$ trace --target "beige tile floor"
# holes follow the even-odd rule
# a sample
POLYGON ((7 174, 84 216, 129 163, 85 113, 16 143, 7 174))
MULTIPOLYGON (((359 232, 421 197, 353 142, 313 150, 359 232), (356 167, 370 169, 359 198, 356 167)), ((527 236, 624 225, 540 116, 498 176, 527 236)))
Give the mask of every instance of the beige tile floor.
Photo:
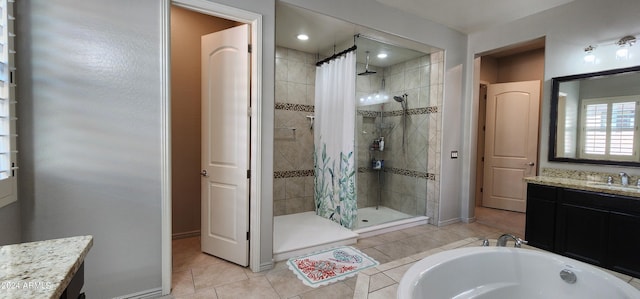
MULTIPOLYGON (((199 237, 173 240, 173 282, 172 295, 176 298, 353 298, 357 278, 354 277, 319 288, 312 288, 305 285, 289 270, 284 262, 277 262, 273 269, 255 274, 247 268, 243 268, 209 255, 200 252, 199 237)), ((383 264, 470 237, 497 238, 504 231, 479 223, 460 223, 441 227, 423 225, 359 240, 355 246, 365 253, 383 264)))
POLYGON ((493 227, 505 232, 506 233, 511 233, 524 238, 525 228, 526 214, 524 213, 502 210, 477 206, 475 209, 475 216, 478 223, 493 227))

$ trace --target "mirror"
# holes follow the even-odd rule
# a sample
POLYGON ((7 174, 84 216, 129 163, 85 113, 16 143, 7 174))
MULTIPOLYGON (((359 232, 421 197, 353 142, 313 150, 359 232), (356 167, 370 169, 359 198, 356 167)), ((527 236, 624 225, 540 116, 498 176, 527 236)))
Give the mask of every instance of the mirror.
POLYGON ((640 166, 640 133, 637 128, 640 123, 640 66, 553 78, 552 83, 549 153, 549 161, 615 165, 640 166))

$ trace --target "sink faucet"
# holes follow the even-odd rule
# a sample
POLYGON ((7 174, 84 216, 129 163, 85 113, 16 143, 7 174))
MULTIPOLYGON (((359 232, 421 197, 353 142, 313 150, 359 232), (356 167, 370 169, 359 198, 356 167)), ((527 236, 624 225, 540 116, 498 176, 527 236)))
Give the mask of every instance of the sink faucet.
POLYGON ((624 172, 620 172, 620 174, 619 174, 621 178, 621 185, 626 186, 628 186, 629 176, 624 172))
POLYGON ((508 240, 509 239, 510 239, 516 242, 515 243, 514 247, 519 248, 520 248, 522 244, 527 244, 528 242, 511 234, 504 234, 499 237, 497 241, 496 246, 505 247, 508 240))

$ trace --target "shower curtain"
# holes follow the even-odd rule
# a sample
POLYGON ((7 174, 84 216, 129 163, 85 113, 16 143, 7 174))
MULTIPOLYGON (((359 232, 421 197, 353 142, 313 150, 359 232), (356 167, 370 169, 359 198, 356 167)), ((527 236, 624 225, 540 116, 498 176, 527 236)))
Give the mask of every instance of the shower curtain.
POLYGON ((355 146, 355 99, 356 65, 355 52, 352 51, 316 68, 315 95, 314 157, 315 179, 315 198, 316 214, 332 220, 349 229, 353 228, 356 221, 357 205, 355 181, 356 177, 354 152, 355 146))

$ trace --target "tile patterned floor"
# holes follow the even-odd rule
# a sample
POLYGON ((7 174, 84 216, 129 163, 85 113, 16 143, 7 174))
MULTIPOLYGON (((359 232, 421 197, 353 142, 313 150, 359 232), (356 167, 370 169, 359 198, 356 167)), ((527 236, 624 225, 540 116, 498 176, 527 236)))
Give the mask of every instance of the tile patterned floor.
MULTIPOLYGON (((176 298, 338 298, 353 298, 357 277, 351 278, 318 288, 312 288, 305 285, 289 270, 284 262, 277 262, 273 269, 255 274, 249 268, 243 268, 209 255, 200 252, 199 237, 173 240, 173 282, 172 295, 176 298)), ((502 232, 495 228, 477 223, 466 224, 459 223, 441 227, 423 225, 359 240, 354 246, 383 264, 413 255, 457 241, 472 237, 496 239, 502 232)), ((373 283, 383 285, 390 282, 385 276, 375 277, 373 283)))
MULTIPOLYGON (((430 255, 447 250, 464 247, 474 247, 481 246, 482 242, 479 238, 472 237, 458 241, 433 249, 428 250, 417 254, 361 271, 358 275, 353 299, 370 299, 395 298, 399 284, 405 272, 417 262, 430 255)), ((599 268, 609 273, 630 284, 635 288, 640 289, 640 279, 605 269, 599 268)), ((533 250, 542 250, 526 245, 521 247, 533 250)), ((497 239, 490 239, 490 244, 496 244, 497 239)))
POLYGON ((520 236, 524 236, 525 229, 526 214, 524 213, 489 208, 478 206, 475 209, 475 216, 478 223, 497 228, 506 233, 511 233, 520 236))
MULTIPOLYGON (((358 240, 356 247, 378 261, 381 265, 363 275, 365 279, 356 276, 324 287, 312 288, 305 285, 288 268, 284 262, 277 262, 273 269, 259 273, 254 273, 250 270, 200 252, 200 242, 199 237, 173 240, 173 271, 172 294, 162 298, 213 298, 355 298, 395 298, 397 283, 412 263, 429 254, 470 243, 468 238, 495 239, 505 232, 515 233, 519 236, 524 236, 524 214, 483 208, 477 213, 478 221, 470 224, 459 223, 441 227, 423 225, 358 240), (365 280, 368 285, 368 292, 362 291, 365 280)), ((633 279, 628 276, 609 271, 639 289, 640 279, 633 279)))

